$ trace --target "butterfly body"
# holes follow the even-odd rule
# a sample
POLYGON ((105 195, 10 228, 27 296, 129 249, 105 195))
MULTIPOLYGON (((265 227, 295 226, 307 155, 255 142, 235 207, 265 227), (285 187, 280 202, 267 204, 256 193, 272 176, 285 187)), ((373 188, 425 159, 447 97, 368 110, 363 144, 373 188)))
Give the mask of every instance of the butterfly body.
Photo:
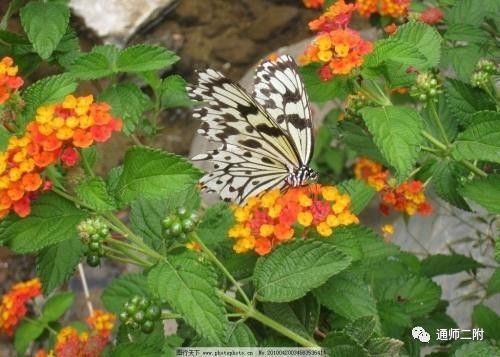
POLYGON ((192 160, 207 160, 213 164, 214 169, 202 178, 201 185, 209 190, 217 192, 224 200, 242 203, 249 197, 270 189, 301 186, 316 180, 318 176, 309 166, 313 148, 311 115, 304 86, 298 74, 295 62, 288 56, 280 56, 276 62, 267 61, 257 67, 254 92, 251 97, 245 90, 216 71, 211 69, 199 73, 197 85, 189 88, 190 98, 206 103, 194 110, 193 117, 200 118, 202 122, 199 132, 210 140, 222 144, 217 150, 195 156, 192 160))

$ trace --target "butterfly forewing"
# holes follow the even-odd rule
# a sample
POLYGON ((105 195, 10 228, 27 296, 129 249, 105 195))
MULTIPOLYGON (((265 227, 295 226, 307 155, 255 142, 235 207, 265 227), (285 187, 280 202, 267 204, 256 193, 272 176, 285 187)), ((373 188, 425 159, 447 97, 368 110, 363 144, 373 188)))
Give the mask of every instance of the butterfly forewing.
POLYGON ((290 56, 285 55, 280 57, 275 61, 265 61, 257 67, 255 77, 254 97, 257 102, 266 108, 266 110, 284 131, 288 133, 299 154, 302 164, 307 165, 310 161, 313 149, 312 126, 311 114, 307 96, 304 85, 298 73, 297 67, 294 61, 290 56))

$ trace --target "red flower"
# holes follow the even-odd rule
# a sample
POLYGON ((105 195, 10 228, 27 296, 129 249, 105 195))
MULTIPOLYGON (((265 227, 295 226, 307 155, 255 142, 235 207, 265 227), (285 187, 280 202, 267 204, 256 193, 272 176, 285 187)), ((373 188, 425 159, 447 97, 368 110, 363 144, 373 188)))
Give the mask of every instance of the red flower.
POLYGON ((78 153, 74 148, 70 147, 69 147, 65 149, 64 150, 61 155, 61 160, 66 166, 71 167, 75 165, 80 159, 80 157, 78 153))
POLYGON ((442 20, 443 16, 443 14, 442 10, 436 7, 430 7, 432 8, 428 8, 423 12, 422 12, 419 18, 419 20, 430 25, 433 25, 438 23, 442 20))

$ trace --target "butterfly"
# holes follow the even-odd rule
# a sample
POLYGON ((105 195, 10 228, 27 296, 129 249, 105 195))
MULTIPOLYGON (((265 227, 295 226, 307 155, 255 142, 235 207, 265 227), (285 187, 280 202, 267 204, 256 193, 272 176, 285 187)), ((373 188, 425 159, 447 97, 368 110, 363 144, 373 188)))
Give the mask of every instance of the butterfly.
POLYGON ((193 117, 201 119, 202 123, 198 132, 212 141, 222 143, 220 147, 215 150, 195 156, 192 160, 209 160, 213 165, 213 170, 202 177, 200 182, 203 188, 218 193, 223 200, 242 204, 248 198, 270 189, 301 186, 317 180, 317 173, 309 167, 313 151, 312 121, 307 95, 295 62, 289 55, 283 55, 272 61, 265 61, 257 67, 254 79, 254 90, 251 96, 240 86, 232 82, 217 71, 210 69, 198 73, 198 84, 188 87, 190 99, 206 103, 193 111, 193 117))

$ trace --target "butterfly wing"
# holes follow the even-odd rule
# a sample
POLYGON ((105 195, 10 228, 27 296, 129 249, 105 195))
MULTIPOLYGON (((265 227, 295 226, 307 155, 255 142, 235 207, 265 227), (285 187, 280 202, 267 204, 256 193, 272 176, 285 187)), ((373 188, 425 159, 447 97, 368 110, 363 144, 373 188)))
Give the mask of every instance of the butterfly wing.
POLYGON ((219 192, 222 198, 242 203, 248 196, 256 194, 270 188, 283 186, 285 177, 292 169, 300 166, 300 158, 288 135, 271 117, 262 106, 253 99, 239 86, 230 81, 217 71, 209 70, 199 73, 198 84, 190 88, 188 92, 191 99, 206 102, 205 106, 199 107, 194 110, 193 117, 201 119, 202 124, 198 132, 207 137, 211 141, 220 142, 224 145, 217 150, 206 154, 197 155, 193 160, 211 160, 214 164, 214 171, 204 176, 201 181, 208 189, 219 192))
POLYGON ((254 82, 254 97, 257 102, 264 107, 278 125, 288 134, 303 165, 307 165, 311 158, 313 151, 312 122, 310 109, 307 96, 304 85, 299 75, 296 63, 291 57, 287 55, 279 56, 276 61, 266 61, 262 63, 257 67, 254 82))

